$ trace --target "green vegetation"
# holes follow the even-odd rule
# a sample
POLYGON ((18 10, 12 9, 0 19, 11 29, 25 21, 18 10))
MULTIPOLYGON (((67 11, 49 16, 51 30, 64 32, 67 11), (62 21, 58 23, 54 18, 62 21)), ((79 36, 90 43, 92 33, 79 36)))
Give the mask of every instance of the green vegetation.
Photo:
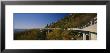
POLYGON ((82 36, 78 34, 74 34, 76 33, 73 31, 66 30, 58 29, 54 29, 49 32, 47 31, 49 30, 41 30, 35 29, 37 30, 33 29, 35 30, 29 30, 27 31, 14 33, 15 37, 13 38, 16 40, 82 40, 82 36), (79 36, 78 37, 78 35, 79 35, 79 36))
POLYGON ((46 32, 44 31, 41 32, 40 30, 36 29, 31 29, 26 31, 20 32, 18 32, 14 33, 15 37, 13 38, 16 40, 34 40, 39 39, 37 40, 41 39, 45 39, 46 32))

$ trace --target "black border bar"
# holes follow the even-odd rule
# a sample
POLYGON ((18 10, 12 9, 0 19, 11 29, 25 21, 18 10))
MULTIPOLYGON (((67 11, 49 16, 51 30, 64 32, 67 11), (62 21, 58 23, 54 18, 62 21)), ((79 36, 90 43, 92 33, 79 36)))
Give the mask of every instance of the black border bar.
POLYGON ((2 52, 5 48, 5 5, 2 1, 1 6, 1 50, 2 52))
POLYGON ((109 1, 4 1, 3 3, 6 5, 104 5, 109 1))

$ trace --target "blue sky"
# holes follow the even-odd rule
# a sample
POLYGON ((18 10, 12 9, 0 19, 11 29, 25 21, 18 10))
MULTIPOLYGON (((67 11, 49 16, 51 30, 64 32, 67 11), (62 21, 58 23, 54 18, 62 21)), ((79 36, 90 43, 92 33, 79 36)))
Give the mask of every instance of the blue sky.
POLYGON ((62 19, 60 18, 65 18, 63 17, 70 15, 67 13, 14 13, 13 17, 14 21, 13 19, 14 29, 25 29, 38 28, 43 28, 48 24, 53 22, 57 22, 55 21, 62 19))

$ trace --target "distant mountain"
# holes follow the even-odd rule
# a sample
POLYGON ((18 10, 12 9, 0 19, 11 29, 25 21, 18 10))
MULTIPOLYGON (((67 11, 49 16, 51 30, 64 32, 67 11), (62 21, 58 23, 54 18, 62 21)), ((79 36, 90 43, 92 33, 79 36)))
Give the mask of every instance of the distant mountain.
POLYGON ((60 20, 59 20, 56 22, 55 23, 53 22, 49 24, 46 24, 48 25, 44 28, 77 28, 81 26, 86 24, 95 17, 98 15, 95 13, 71 13, 70 15, 65 17, 60 20))
POLYGON ((26 29, 14 29, 14 32, 21 32, 26 31, 26 29))

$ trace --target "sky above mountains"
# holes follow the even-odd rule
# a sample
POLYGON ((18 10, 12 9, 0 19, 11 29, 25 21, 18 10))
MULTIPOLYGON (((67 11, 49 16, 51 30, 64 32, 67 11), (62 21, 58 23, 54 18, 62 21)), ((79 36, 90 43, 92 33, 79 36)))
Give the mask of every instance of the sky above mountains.
POLYGON ((48 24, 53 23, 51 22, 55 22, 63 18, 64 18, 64 17, 69 15, 69 13, 14 13, 13 16, 13 21, 14 29, 26 29, 39 28, 43 28, 48 24))

